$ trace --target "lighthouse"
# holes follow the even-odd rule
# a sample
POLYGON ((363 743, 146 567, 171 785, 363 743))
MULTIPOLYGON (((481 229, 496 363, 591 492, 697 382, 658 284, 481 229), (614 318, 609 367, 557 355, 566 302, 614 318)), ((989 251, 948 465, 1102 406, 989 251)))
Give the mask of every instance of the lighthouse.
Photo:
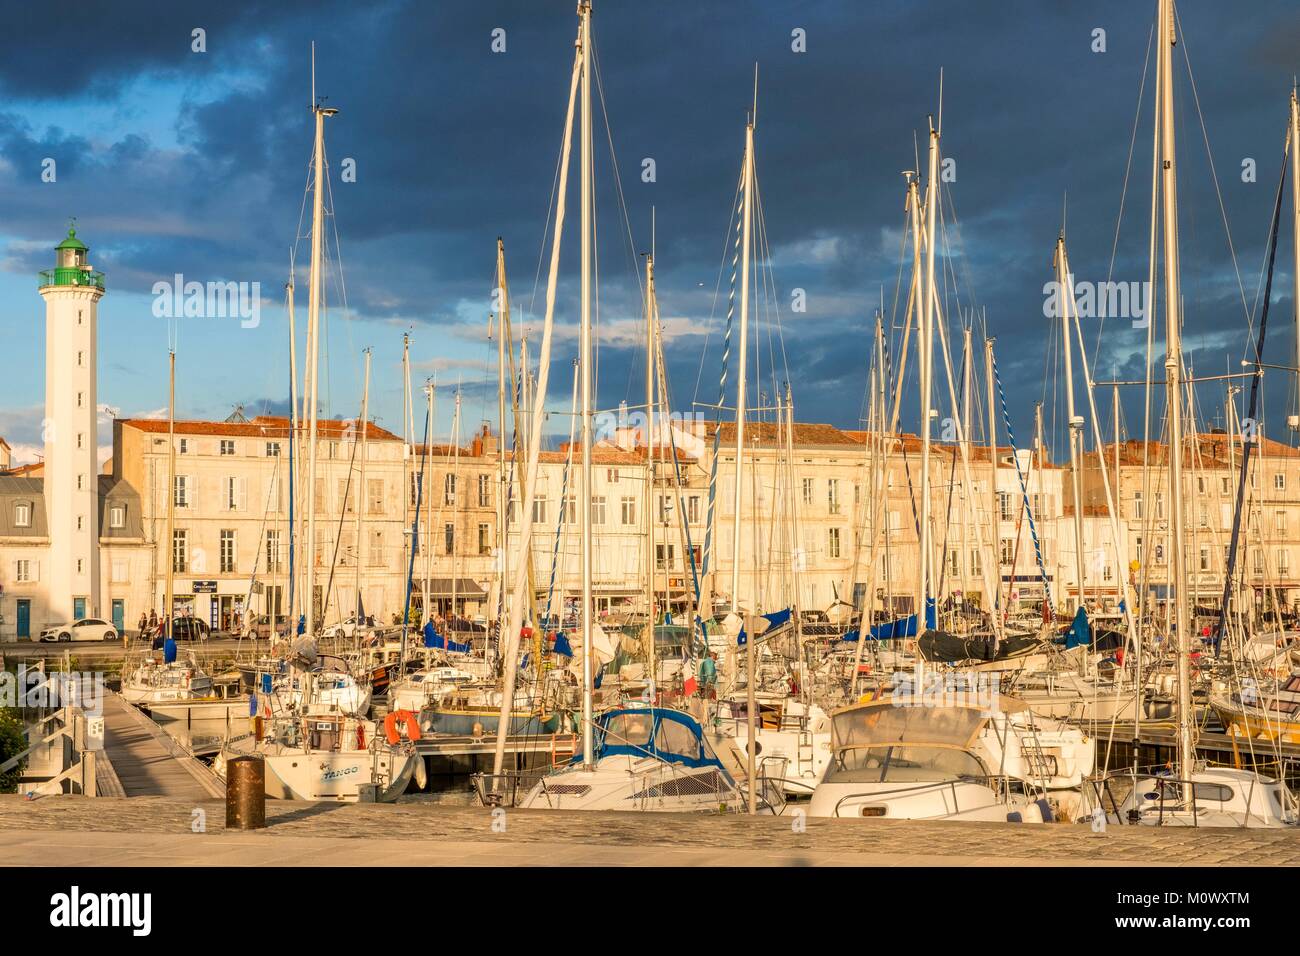
POLYGON ((55 267, 39 274, 39 292, 46 305, 46 381, 44 435, 44 493, 49 535, 48 587, 50 620, 69 622, 85 616, 99 616, 99 545, 96 364, 97 346, 97 305, 104 293, 104 274, 92 270, 87 260, 88 248, 70 227, 66 238, 55 247, 55 267))

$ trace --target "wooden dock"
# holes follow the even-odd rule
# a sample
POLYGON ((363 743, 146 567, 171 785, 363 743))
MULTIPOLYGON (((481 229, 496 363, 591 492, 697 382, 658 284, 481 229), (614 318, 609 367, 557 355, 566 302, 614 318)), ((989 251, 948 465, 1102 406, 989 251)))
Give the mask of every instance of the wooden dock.
POLYGON ((224 785, 212 770, 197 759, 146 716, 116 693, 106 690, 103 700, 103 714, 105 722, 105 741, 97 772, 108 778, 99 787, 100 795, 141 796, 157 796, 175 799, 201 801, 224 797, 224 785))

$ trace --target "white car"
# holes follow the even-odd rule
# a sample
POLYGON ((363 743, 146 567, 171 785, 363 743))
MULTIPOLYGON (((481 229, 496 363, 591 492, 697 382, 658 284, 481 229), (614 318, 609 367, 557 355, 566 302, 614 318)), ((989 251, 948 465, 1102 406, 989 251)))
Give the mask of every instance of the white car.
POLYGON ((114 625, 101 619, 92 619, 87 618, 77 620, 69 624, 58 624, 47 627, 40 633, 39 642, 97 641, 117 641, 121 636, 114 625))
POLYGON ((357 617, 353 616, 328 626, 323 629, 324 636, 339 639, 356 637, 359 628, 363 633, 370 628, 364 618, 358 623, 357 617))

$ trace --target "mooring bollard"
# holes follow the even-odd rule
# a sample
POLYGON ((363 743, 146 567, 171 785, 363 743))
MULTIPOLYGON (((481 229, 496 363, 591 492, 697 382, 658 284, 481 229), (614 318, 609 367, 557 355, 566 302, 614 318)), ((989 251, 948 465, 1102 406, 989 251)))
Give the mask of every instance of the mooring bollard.
POLYGON ((226 770, 226 828, 231 829, 256 829, 265 827, 265 766, 262 757, 245 756, 228 760, 226 770))

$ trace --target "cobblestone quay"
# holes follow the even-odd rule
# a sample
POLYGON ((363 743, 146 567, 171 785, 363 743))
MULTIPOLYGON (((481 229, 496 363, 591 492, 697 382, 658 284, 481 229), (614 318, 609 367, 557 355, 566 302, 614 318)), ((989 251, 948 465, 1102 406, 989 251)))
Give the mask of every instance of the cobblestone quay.
POLYGON ((1103 833, 1078 824, 1036 825, 838 820, 677 814, 508 810, 495 816, 485 808, 426 804, 370 805, 267 801, 267 829, 254 832, 226 832, 221 801, 180 801, 163 798, 87 798, 56 795, 32 801, 0 796, 0 865, 583 865, 940 865, 969 866, 1066 865, 1211 866, 1300 864, 1300 831, 1109 827, 1103 833))

